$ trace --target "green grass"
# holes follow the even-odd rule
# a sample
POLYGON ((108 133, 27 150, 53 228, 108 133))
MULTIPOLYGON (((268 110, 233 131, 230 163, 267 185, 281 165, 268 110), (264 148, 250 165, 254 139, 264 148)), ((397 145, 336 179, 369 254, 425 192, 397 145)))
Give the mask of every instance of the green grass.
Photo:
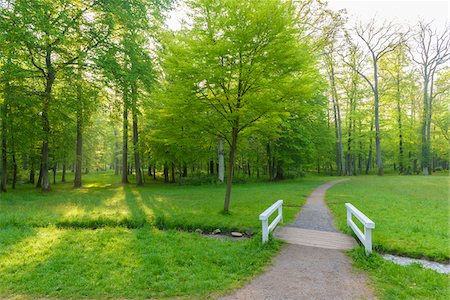
POLYGON ((25 229, 9 228, 0 230, 0 297, 17 296, 27 298, 43 297, 72 298, 140 298, 186 296, 205 296, 213 291, 226 290, 238 286, 267 264, 279 244, 273 243, 263 246, 255 239, 239 241, 223 240, 208 238, 195 234, 173 231, 162 231, 145 227, 140 229, 106 228, 95 230, 44 228, 25 229))
POLYGON ((407 266, 401 266, 385 260, 380 256, 376 254, 370 256, 366 256, 362 247, 360 247, 350 252, 350 256, 353 258, 355 267, 363 270, 368 273, 375 286, 377 295, 382 299, 441 299, 445 300, 450 298, 449 281, 449 277, 431 270, 422 268, 420 265, 415 264, 407 266))
POLYGON ((346 225, 346 215, 344 203, 350 202, 375 222, 376 226, 373 232, 374 247, 377 251, 403 255, 418 258, 426 258, 438 261, 448 262, 450 257, 449 240, 449 218, 450 214, 449 191, 449 176, 389 176, 381 177, 371 176, 369 177, 357 177, 337 185, 328 191, 326 197, 329 206, 335 216, 338 227, 342 230, 350 233, 350 229, 346 225))
MULTIPOLYGON (((375 222, 376 226, 372 232, 375 252, 383 252, 447 262, 449 258, 449 177, 443 176, 386 176, 382 177, 372 176, 356 177, 332 187, 326 194, 326 200, 336 219, 337 226, 344 232, 352 233, 346 224, 346 213, 344 203, 350 202, 375 222)), ((383 299, 450 299, 449 289, 450 283, 450 277, 425 268, 418 265, 400 266, 385 260, 378 254, 366 256, 362 247, 349 252, 356 267, 368 273, 374 284, 377 296, 383 299)))
POLYGON ((138 228, 148 224, 168 229, 194 230, 198 228, 211 231, 217 228, 224 230, 259 230, 260 226, 258 215, 278 199, 283 199, 285 204, 285 222, 291 222, 308 195, 319 185, 330 178, 316 177, 273 183, 269 182, 261 183, 235 184, 232 189, 231 210, 230 215, 222 214, 225 185, 188 186, 168 185, 154 183, 138 188, 132 185, 124 186, 107 182, 116 182, 120 179, 108 174, 103 174, 103 178, 98 176, 87 177, 83 189, 72 189, 71 184, 61 184, 53 186, 54 191, 50 193, 41 193, 31 186, 23 187, 16 191, 2 195, 0 203, 0 227, 13 226, 21 226, 44 227, 54 225, 58 227, 88 228, 110 226, 123 226, 131 228, 138 228))
POLYGON ((276 200, 283 199, 288 206, 284 208, 285 222, 291 221, 310 192, 329 178, 308 178, 277 183, 251 183, 234 185, 232 193, 231 213, 227 215, 221 214, 224 192, 224 185, 185 186, 150 183, 144 187, 124 186, 114 183, 120 179, 106 172, 85 176, 84 189, 74 190, 70 183, 54 185, 52 193, 42 193, 33 187, 22 185, 15 191, 0 195, 0 298, 102 298, 132 298, 197 297, 204 298, 221 294, 244 284, 265 267, 280 247, 280 243, 274 241, 261 245, 259 214, 276 200), (180 230, 194 230, 196 227, 211 231, 219 227, 222 231, 245 230, 255 232, 253 238, 240 240, 218 239, 180 230))

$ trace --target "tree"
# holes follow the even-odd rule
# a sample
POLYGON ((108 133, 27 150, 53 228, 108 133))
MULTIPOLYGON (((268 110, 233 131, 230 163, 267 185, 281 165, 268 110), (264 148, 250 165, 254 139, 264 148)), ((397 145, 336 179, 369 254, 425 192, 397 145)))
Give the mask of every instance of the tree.
POLYGON ((435 76, 441 66, 450 60, 450 27, 447 26, 441 34, 436 30, 432 28, 431 23, 420 22, 417 26, 414 38, 415 46, 414 44, 415 51, 411 51, 413 61, 419 66, 423 81, 423 104, 422 127, 421 131, 422 139, 421 153, 422 169, 424 175, 429 175, 431 163, 431 128, 433 108, 434 90, 434 86, 435 76))
MULTIPOLYGON (((378 175, 382 176, 384 172, 381 153, 380 128, 379 115, 379 73, 378 69, 380 59, 388 53, 393 51, 400 43, 403 37, 400 33, 400 27, 390 22, 386 22, 381 25, 377 25, 375 17, 367 24, 359 23, 354 27, 354 31, 368 51, 365 56, 368 56, 372 64, 372 79, 357 68, 354 68, 364 79, 369 85, 373 93, 374 99, 374 111, 375 133, 376 151, 378 171, 378 175)), ((348 33, 347 38, 350 42, 351 38, 348 33)), ((354 66, 354 64, 350 64, 346 62, 349 66, 354 66)))
POLYGON ((110 80, 115 83, 116 87, 121 94, 123 103, 122 112, 122 184, 128 183, 128 139, 129 113, 131 109, 132 123, 132 135, 136 181, 136 185, 143 185, 143 179, 141 171, 139 140, 138 118, 140 114, 139 101, 144 91, 148 91, 153 87, 154 77, 153 59, 149 44, 153 43, 154 27, 159 25, 162 19, 161 12, 170 1, 155 1, 133 0, 131 1, 111 1, 106 4, 106 9, 112 17, 115 31, 110 43, 110 47, 100 60, 105 73, 110 80))
POLYGON ((17 51, 26 52, 30 69, 26 66, 29 71, 38 74, 42 79, 40 95, 41 101, 42 151, 41 166, 42 190, 47 191, 51 190, 48 173, 49 165, 49 145, 51 126, 49 119, 49 113, 53 100, 53 89, 55 81, 68 66, 75 64, 78 58, 78 49, 82 48, 81 52, 88 52, 104 40, 108 33, 107 26, 102 26, 100 14, 96 13, 96 18, 92 19, 93 7, 94 3, 86 3, 82 1, 73 1, 69 2, 62 0, 49 2, 44 0, 30 1, 17 0, 12 2, 13 7, 7 16, 8 20, 14 27, 13 31, 16 38, 17 51))
POLYGON ((224 203, 224 213, 229 211, 232 181, 237 147, 240 134, 266 119, 272 119, 272 124, 276 124, 281 117, 286 116, 287 103, 294 100, 297 92, 306 86, 302 84, 314 73, 314 58, 309 54, 306 42, 300 42, 301 34, 296 27, 294 15, 295 9, 291 2, 267 0, 263 1, 250 0, 240 1, 197 0, 191 3, 191 9, 194 13, 193 26, 175 35, 172 40, 167 41, 168 54, 165 58, 167 88, 177 92, 171 93, 184 109, 185 114, 191 115, 194 122, 201 124, 204 131, 224 139, 229 145, 226 192, 224 203))

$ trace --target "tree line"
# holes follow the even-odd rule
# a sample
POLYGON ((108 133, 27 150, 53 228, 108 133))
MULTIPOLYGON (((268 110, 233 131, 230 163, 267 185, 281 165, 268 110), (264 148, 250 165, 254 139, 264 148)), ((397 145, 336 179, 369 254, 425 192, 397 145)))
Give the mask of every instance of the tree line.
POLYGON ((224 212, 229 210, 233 176, 265 178, 276 180, 311 172, 333 175, 382 174, 386 171, 404 174, 422 173, 426 175, 440 169, 448 169, 450 74, 448 63, 450 55, 449 29, 438 31, 431 23, 421 22, 411 29, 399 24, 371 22, 350 24, 344 11, 331 11, 324 2, 317 0, 295 1, 269 0, 198 0, 185 2, 190 17, 181 30, 173 31, 166 28, 165 19, 173 4, 170 0, 141 0, 47 1, 2 0, 0 4, 1 173, 0 190, 5 193, 8 183, 14 189, 18 181, 35 184, 44 191, 50 191, 58 170, 64 183, 68 169, 74 172, 74 188, 82 187, 82 175, 93 169, 114 169, 123 184, 127 184, 131 174, 137 185, 143 185, 145 180, 162 176, 167 183, 205 174, 217 176, 226 182, 224 212))

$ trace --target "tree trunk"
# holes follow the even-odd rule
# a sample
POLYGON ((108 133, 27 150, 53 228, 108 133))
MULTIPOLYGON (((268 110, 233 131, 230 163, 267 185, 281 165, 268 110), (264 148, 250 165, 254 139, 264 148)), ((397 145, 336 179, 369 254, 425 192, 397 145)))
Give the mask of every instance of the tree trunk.
POLYGON ((167 163, 164 163, 164 167, 163 171, 164 175, 164 182, 167 183, 169 182, 169 172, 168 168, 167 163))
POLYGON ((66 182, 66 164, 63 164, 62 169, 62 177, 61 182, 66 182))
POLYGON ((174 163, 171 163, 171 183, 175 183, 176 182, 175 177, 175 168, 174 163))
POLYGON ((49 149, 50 127, 48 115, 49 107, 51 102, 52 94, 52 90, 53 84, 55 80, 55 73, 53 69, 51 58, 51 49, 49 48, 46 52, 46 60, 47 76, 46 81, 45 92, 43 97, 42 118, 43 137, 42 148, 42 170, 41 168, 42 176, 42 185, 41 187, 43 192, 51 191, 48 169, 49 169, 48 161, 49 153, 49 149))
POLYGON ((338 175, 345 175, 345 162, 343 149, 341 121, 340 110, 335 83, 335 78, 334 67, 331 63, 330 70, 331 91, 331 95, 333 106, 334 117, 335 129, 335 134, 336 142, 335 140, 336 154, 336 162, 338 173, 338 175))
POLYGON ((268 163, 268 167, 269 179, 271 180, 275 177, 274 172, 274 168, 272 162, 272 157, 270 143, 267 143, 266 147, 267 159, 268 163))
POLYGON ((277 160, 277 165, 275 179, 278 180, 283 180, 284 178, 283 161, 280 159, 277 160))
POLYGON ((7 128, 8 106, 10 88, 8 80, 5 85, 5 96, 1 111, 1 139, 1 167, 0 188, 0 192, 6 192, 7 190, 6 186, 7 182, 7 128))
POLYGON ((126 87, 125 86, 123 93, 123 135, 122 142, 123 140, 122 159, 122 176, 121 183, 123 184, 127 184, 129 183, 128 178, 128 92, 126 87))
POLYGON ((218 138, 218 178, 220 182, 224 182, 224 152, 222 138, 218 138))
POLYGON ((425 75, 423 97, 423 112, 422 123, 421 134, 422 140, 421 151, 422 165, 423 175, 429 175, 429 150, 427 138, 428 118, 428 110, 429 106, 428 95, 428 88, 429 82, 428 77, 429 76, 425 75))
POLYGON ((53 184, 56 184, 56 176, 57 168, 55 164, 52 168, 53 174, 53 184))
POLYGON ((376 152, 378 171, 378 175, 382 177, 384 173, 383 168, 381 152, 380 130, 379 119, 379 102, 378 85, 377 62, 374 57, 373 62, 374 60, 374 96, 375 100, 374 102, 375 118, 376 140, 375 138, 376 144, 376 152))
POLYGON ((43 165, 42 167, 42 163, 41 161, 40 166, 38 180, 36 186, 37 188, 41 188, 42 186, 42 173, 43 173, 42 169, 43 165))
POLYGON ((209 165, 209 173, 210 175, 214 175, 214 161, 212 160, 210 160, 209 165))
POLYGON ((13 145, 12 152, 13 152, 12 155, 13 174, 12 179, 12 189, 14 189, 16 188, 17 178, 17 165, 15 151, 14 147, 13 145))
POLYGON ((399 173, 402 174, 404 173, 404 161, 403 140, 403 130, 402 125, 401 104, 401 99, 400 78, 400 72, 398 72, 397 75, 397 96, 396 94, 397 102, 397 111, 398 115, 397 122, 398 120, 399 138, 399 173))
POLYGON ((35 163, 33 159, 32 158, 31 164, 29 178, 29 182, 30 184, 34 184, 35 182, 35 163))
POLYGON ((133 131, 133 143, 134 159, 136 174, 136 185, 141 186, 143 185, 143 181, 142 177, 140 159, 139 148, 138 121, 137 98, 138 97, 137 92, 137 88, 136 83, 131 84, 132 109, 133 131))
POLYGON ((227 173, 226 192, 224 204, 224 212, 227 213, 229 212, 229 207, 231 195, 232 179, 234 170, 234 166, 235 154, 237 148, 238 130, 238 121, 235 122, 237 123, 232 129, 232 139, 230 147, 228 166, 227 173))
MULTIPOLYGON (((83 108, 78 106, 77 115, 77 119, 76 130, 77 134, 76 139, 76 158, 75 171, 74 188, 78 188, 82 187, 82 149, 83 139, 82 135, 83 129, 83 108)), ((81 106, 81 86, 79 85, 77 93, 78 101, 78 105, 81 106)))
POLYGON ((371 168, 372 155, 373 149, 372 135, 373 127, 373 119, 372 117, 370 130, 369 147, 368 157, 367 161, 365 174, 367 175, 369 172, 369 171, 371 168))
POLYGON ((188 169, 186 163, 183 163, 182 172, 182 177, 187 177, 188 173, 188 169))

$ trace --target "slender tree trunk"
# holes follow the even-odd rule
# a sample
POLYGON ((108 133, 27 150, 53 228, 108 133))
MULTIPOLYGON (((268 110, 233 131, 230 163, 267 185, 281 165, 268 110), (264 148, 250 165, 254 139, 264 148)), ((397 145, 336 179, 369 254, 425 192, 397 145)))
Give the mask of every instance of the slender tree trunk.
POLYGON ((143 185, 143 180, 142 178, 141 167, 139 149, 139 145, 138 122, 137 96, 138 98, 136 83, 133 83, 131 87, 132 107, 133 132, 133 143, 134 159, 136 174, 136 185, 141 186, 143 185))
POLYGON ((167 163, 164 163, 164 167, 163 171, 164 175, 164 182, 167 183, 169 182, 169 172, 167 163))
POLYGON ((434 163, 433 165, 432 163, 433 159, 433 157, 431 145, 431 124, 432 120, 433 104, 433 99, 434 75, 434 71, 431 76, 430 87, 430 91, 428 99, 429 106, 428 104, 427 127, 426 131, 427 133, 427 138, 428 158, 428 166, 432 165, 431 171, 429 166, 429 172, 430 176, 431 174, 434 170, 434 163))
POLYGON ((171 183, 175 183, 176 182, 175 177, 175 168, 174 163, 171 163, 171 183))
POLYGON ((83 115, 82 98, 81 83, 78 84, 77 90, 78 106, 77 115, 76 134, 77 132, 76 141, 76 156, 75 171, 74 188, 78 188, 82 187, 82 155, 83 135, 82 137, 83 129, 83 115))
POLYGON ((335 134, 336 142, 335 140, 336 152, 336 162, 338 173, 338 175, 345 175, 345 163, 343 147, 342 136, 341 118, 340 114, 340 110, 335 83, 335 78, 334 67, 331 63, 330 70, 331 92, 331 96, 333 104, 334 119, 335 127, 335 134))
POLYGON ((62 177, 61 182, 66 182, 66 164, 63 164, 62 169, 62 177))
POLYGON ((422 154, 421 152, 422 160, 422 165, 423 175, 429 175, 429 156, 430 152, 429 145, 427 139, 428 117, 429 101, 428 88, 429 82, 428 77, 429 76, 425 75, 424 86, 424 91, 423 99, 424 97, 423 106, 423 112, 421 133, 422 135, 422 154))
POLYGON ((34 184, 35 182, 35 163, 33 158, 31 161, 30 173, 29 176, 29 182, 30 184, 34 184))
POLYGON ((1 111, 1 150, 1 167, 0 188, 0 192, 7 192, 7 186, 6 188, 7 182, 7 125, 8 109, 8 105, 10 89, 10 85, 8 80, 5 85, 5 96, 1 111))
POLYGON ((377 62, 375 58, 373 58, 374 64, 374 94, 375 102, 374 100, 375 120, 375 124, 376 134, 375 138, 376 146, 376 152, 378 171, 378 175, 382 177, 384 173, 383 168, 381 152, 380 130, 379 119, 379 100, 378 83, 377 62))
POLYGON ((218 177, 219 181, 223 183, 224 181, 224 151, 222 138, 218 138, 218 177))
POLYGON ((36 186, 37 188, 41 188, 42 186, 42 173, 43 173, 42 169, 43 165, 42 167, 42 163, 41 161, 40 166, 38 180, 36 186))
POLYGON ((238 132, 238 122, 237 120, 235 125, 232 129, 232 139, 230 147, 228 166, 227 173, 226 192, 224 204, 224 212, 227 213, 229 212, 229 207, 231 195, 232 179, 234 171, 234 167, 235 153, 237 148, 238 132))
POLYGON ((123 139, 122 160, 122 178, 121 183, 123 184, 127 184, 129 183, 128 178, 128 94, 127 87, 125 87, 123 93, 123 136, 122 141, 123 139))
POLYGON ((371 163, 372 159, 373 145, 372 138, 373 126, 374 122, 372 117, 370 129, 369 147, 368 157, 367 161, 365 174, 367 175, 368 174, 370 169, 371 169, 371 163))
POLYGON ((214 162, 215 161, 211 160, 209 162, 209 173, 211 176, 214 175, 214 162))
POLYGON ((14 145, 12 148, 12 164, 13 168, 12 181, 12 189, 14 189, 16 188, 17 178, 17 164, 15 152, 14 145))
POLYGON ((114 165, 115 175, 119 175, 119 169, 120 171, 119 162, 119 154, 120 148, 118 138, 119 140, 119 138, 116 126, 113 124, 112 123, 115 143, 114 142, 115 147, 114 152, 114 165))
POLYGON ((352 119, 354 111, 353 110, 353 106, 354 98, 353 100, 354 94, 352 90, 352 94, 349 100, 349 115, 348 117, 349 121, 348 125, 347 142, 347 166, 346 171, 347 169, 347 175, 352 175, 351 171, 352 167, 352 152, 351 154, 352 148, 351 149, 352 143, 352 137, 353 123, 352 119))
POLYGON ((45 92, 43 98, 43 104, 41 117, 42 117, 43 138, 42 147, 42 170, 41 168, 42 176, 42 192, 51 191, 51 187, 50 183, 48 170, 49 168, 48 160, 49 156, 49 147, 50 127, 48 115, 49 107, 51 102, 52 96, 52 90, 53 84, 55 80, 55 73, 52 64, 51 49, 49 48, 46 52, 46 62, 47 74, 45 92))
POLYGON ((188 169, 186 163, 183 163, 182 170, 182 177, 187 177, 188 173, 188 169))
POLYGON ((57 167, 55 164, 52 168, 53 174, 53 184, 56 184, 56 177, 57 167))
POLYGON ((284 178, 283 161, 280 159, 278 159, 277 162, 276 174, 275 179, 279 180, 283 180, 284 178))
POLYGON ((268 164, 268 168, 269 178, 270 180, 274 179, 274 168, 272 162, 272 157, 270 143, 267 143, 266 148, 267 158, 268 164))
POLYGON ((403 140, 403 135, 402 120, 401 103, 401 99, 400 78, 400 72, 398 72, 397 75, 397 96, 396 94, 397 102, 397 111, 398 115, 397 122, 398 120, 399 138, 399 173, 402 174, 404 173, 404 161, 403 140))

